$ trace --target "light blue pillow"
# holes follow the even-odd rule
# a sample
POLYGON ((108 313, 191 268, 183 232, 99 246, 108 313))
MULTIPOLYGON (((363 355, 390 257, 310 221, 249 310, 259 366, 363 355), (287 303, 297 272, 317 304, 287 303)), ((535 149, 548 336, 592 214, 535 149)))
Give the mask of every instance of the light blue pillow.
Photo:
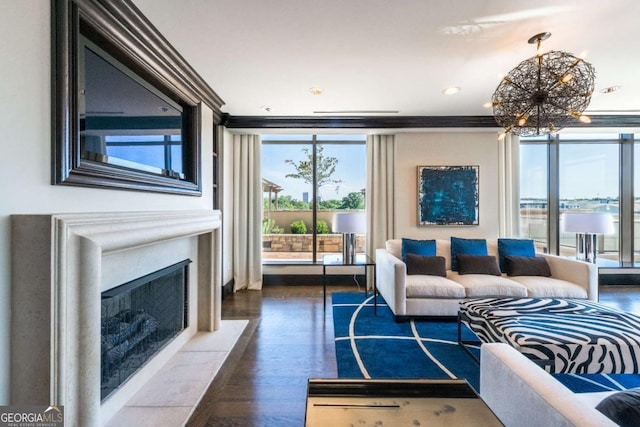
POLYGON ((486 240, 484 239, 470 239, 451 237, 451 257, 452 271, 458 271, 457 255, 476 255, 487 256, 488 254, 486 240))
POLYGON ((507 272, 507 267, 505 258, 509 256, 536 257, 534 242, 530 239, 499 238, 498 241, 498 250, 500 270, 504 273, 507 272))
POLYGON ((407 263, 406 262, 406 254, 409 253, 425 256, 436 256, 436 240, 417 240, 402 238, 402 249, 401 253, 403 262, 407 263))

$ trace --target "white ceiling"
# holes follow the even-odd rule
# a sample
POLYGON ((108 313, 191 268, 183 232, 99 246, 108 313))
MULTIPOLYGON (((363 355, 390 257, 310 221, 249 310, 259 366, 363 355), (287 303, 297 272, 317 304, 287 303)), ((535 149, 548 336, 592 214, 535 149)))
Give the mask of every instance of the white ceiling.
POLYGON ((640 39, 638 32, 640 0, 542 0, 531 2, 507 0, 171 0, 132 0, 225 102, 224 111, 234 115, 313 116, 315 111, 345 111, 352 115, 362 115, 361 111, 398 111, 401 116, 422 115, 491 115, 491 110, 481 106, 489 100, 501 77, 524 59, 535 55, 535 46, 526 42, 532 35, 547 31, 553 34, 543 45, 544 50, 562 50, 578 55, 587 52, 586 60, 596 69, 596 91, 617 84, 622 88, 612 94, 594 96, 588 111, 592 114, 640 113, 640 39), (459 86, 463 90, 453 97, 441 94, 447 86, 459 86), (312 95, 309 90, 313 85, 323 88, 323 95, 312 95), (263 111, 264 105, 272 108, 270 113, 263 111))

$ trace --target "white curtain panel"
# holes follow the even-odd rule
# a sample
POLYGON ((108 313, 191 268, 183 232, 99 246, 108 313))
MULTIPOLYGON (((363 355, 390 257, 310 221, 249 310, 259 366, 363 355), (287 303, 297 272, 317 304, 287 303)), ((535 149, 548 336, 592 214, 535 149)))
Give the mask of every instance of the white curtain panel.
POLYGON ((366 251, 369 256, 375 257, 375 249, 385 247, 385 241, 395 237, 394 222, 395 199, 394 194, 396 153, 395 144, 395 135, 367 135, 367 175, 366 198, 367 222, 367 238, 366 251))
POLYGON ((260 163, 261 141, 259 135, 248 135, 234 134, 232 142, 233 164, 233 180, 232 184, 233 192, 233 256, 234 290, 245 289, 261 290, 262 286, 262 246, 261 242, 262 198, 261 172, 260 163))
POLYGON ((498 140, 499 146, 499 229, 500 237, 519 237, 519 181, 520 147, 520 138, 516 135, 507 134, 503 140, 498 140))

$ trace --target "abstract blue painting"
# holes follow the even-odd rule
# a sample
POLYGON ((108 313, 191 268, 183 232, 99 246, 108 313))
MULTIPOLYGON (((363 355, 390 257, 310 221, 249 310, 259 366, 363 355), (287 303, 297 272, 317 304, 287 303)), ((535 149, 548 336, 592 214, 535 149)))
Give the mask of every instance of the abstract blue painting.
POLYGON ((479 166, 418 166, 418 208, 419 225, 479 225, 479 166))

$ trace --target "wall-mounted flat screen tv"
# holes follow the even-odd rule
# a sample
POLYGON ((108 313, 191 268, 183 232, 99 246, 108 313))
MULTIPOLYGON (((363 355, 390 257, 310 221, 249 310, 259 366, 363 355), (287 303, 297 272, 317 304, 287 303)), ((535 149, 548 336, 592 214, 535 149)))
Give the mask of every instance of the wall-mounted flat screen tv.
POLYGON ((80 126, 80 152, 83 159, 146 172, 177 179, 185 179, 183 134, 189 130, 184 129, 184 114, 183 107, 172 100, 89 40, 82 36, 80 46, 80 62, 82 66, 79 81, 78 99, 80 126))

